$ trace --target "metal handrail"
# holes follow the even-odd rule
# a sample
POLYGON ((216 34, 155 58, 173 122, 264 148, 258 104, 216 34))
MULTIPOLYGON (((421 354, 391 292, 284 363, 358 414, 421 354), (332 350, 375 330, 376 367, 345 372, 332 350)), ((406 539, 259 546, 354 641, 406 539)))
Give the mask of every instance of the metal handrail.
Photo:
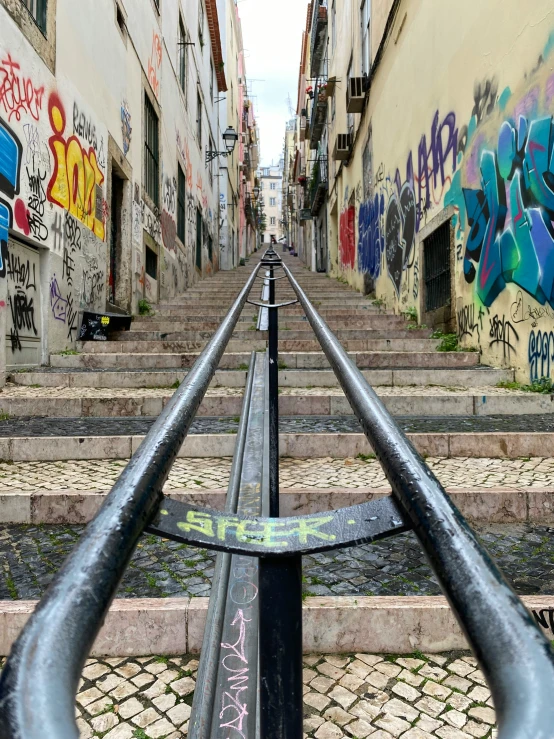
MULTIPOLYGON (((260 557, 260 612, 261 734, 268 739, 301 738, 301 600, 300 553, 348 546, 413 528, 488 679, 497 713, 500 739, 554 739, 554 658, 547 641, 444 490, 325 323, 280 257, 270 248, 256 268, 226 318, 119 479, 97 517, 91 523, 17 641, 0 678, 0 739, 78 739, 73 706, 81 670, 141 533, 145 530, 210 548, 260 557), (283 269, 392 487, 393 497, 334 512, 325 518, 338 534, 314 545, 299 540, 293 550, 271 536, 271 549, 261 533, 265 519, 246 518, 250 535, 246 539, 215 542, 208 534, 173 525, 172 521, 184 521, 194 506, 165 499, 161 507, 163 485, 226 347, 261 267, 283 269)), ((268 381, 269 476, 268 481, 270 520, 265 518, 266 534, 279 514, 278 464, 277 317, 274 279, 270 283, 270 325, 268 381)), ((242 422, 230 488, 229 510, 234 510, 244 427, 242 422)), ((209 661, 201 678, 209 692, 212 683, 216 644, 206 635, 209 661)), ((307 531, 310 516, 287 519, 292 536, 302 522, 307 531)), ((208 738, 209 723, 202 720, 191 728, 195 736, 208 738)), ((225 589, 225 568, 213 588, 220 596, 225 589)), ((203 706, 209 695, 200 693, 194 702, 203 706)), ((212 607, 214 624, 220 624, 216 603, 212 607)), ((284 539, 287 526, 284 518, 278 539, 284 539)), ((216 519, 218 512, 205 510, 216 519)))
POLYGON ((499 739, 552 739, 554 735, 554 656, 548 642, 450 499, 442 486, 396 423, 363 375, 351 360, 287 267, 282 266, 320 344, 391 485, 394 494, 401 504, 439 579, 444 592, 483 669, 493 697, 499 725, 499 739))
POLYGON ((155 423, 117 482, 97 515, 89 525, 18 638, 0 678, 0 739, 78 739, 79 735, 75 720, 74 701, 82 669, 98 633, 140 536, 156 512, 162 499, 162 489, 237 323, 261 265, 255 269, 224 320, 175 394, 155 423))

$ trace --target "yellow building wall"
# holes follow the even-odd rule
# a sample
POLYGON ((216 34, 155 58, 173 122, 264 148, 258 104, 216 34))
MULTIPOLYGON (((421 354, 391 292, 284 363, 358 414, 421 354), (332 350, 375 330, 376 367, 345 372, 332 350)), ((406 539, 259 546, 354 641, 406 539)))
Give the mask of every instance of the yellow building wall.
MULTIPOLYGON (((462 345, 481 350, 483 364, 515 367, 522 383, 554 375, 554 54, 554 10, 551 0, 537 0, 524 4, 519 0, 467 0, 463 5, 453 0, 407 0, 401 3, 387 47, 372 83, 368 107, 359 125, 354 153, 348 167, 344 167, 331 192, 330 211, 336 210, 336 226, 330 234, 333 271, 359 289, 371 278, 378 298, 399 312, 415 306, 420 317, 424 310, 423 240, 445 216, 452 216, 453 319, 462 345), (373 197, 364 199, 362 152, 371 126, 373 197)), ((333 68, 345 78, 350 50, 338 38, 333 68)), ((336 125, 331 139, 346 126, 345 91, 338 90, 336 125)), ((348 26, 348 1, 342 11, 342 29, 348 26)))

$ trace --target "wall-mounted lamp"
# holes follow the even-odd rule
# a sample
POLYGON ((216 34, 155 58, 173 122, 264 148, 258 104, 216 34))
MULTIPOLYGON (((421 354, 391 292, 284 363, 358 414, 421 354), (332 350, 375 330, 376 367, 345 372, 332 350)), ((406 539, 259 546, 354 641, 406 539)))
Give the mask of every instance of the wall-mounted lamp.
POLYGON ((219 156, 229 157, 234 150, 239 137, 236 131, 232 127, 228 127, 222 136, 227 150, 222 152, 206 150, 206 165, 219 156))

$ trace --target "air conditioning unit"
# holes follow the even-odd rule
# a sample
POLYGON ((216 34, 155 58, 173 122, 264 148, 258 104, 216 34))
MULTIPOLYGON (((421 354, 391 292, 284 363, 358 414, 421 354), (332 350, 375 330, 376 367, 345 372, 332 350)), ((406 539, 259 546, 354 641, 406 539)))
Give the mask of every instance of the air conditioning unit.
POLYGON ((349 134, 338 134, 337 137, 333 153, 333 160, 345 160, 349 159, 351 151, 352 145, 352 134, 348 133, 349 134))
POLYGON ((365 89, 366 89, 365 79, 362 77, 352 77, 348 79, 347 94, 347 113, 361 113, 364 107, 366 95, 365 89))

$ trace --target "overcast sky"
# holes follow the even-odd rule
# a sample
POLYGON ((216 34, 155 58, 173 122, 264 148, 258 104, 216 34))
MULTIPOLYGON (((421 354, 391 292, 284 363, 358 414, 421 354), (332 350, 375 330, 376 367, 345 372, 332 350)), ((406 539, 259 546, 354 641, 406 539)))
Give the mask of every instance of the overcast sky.
POLYGON ((254 96, 255 112, 260 130, 261 148, 261 164, 265 166, 278 162, 283 153, 285 126, 290 117, 287 98, 289 94, 295 112, 302 37, 306 19, 308 0, 239 0, 238 6, 242 24, 247 78, 249 82, 249 90, 254 96))

